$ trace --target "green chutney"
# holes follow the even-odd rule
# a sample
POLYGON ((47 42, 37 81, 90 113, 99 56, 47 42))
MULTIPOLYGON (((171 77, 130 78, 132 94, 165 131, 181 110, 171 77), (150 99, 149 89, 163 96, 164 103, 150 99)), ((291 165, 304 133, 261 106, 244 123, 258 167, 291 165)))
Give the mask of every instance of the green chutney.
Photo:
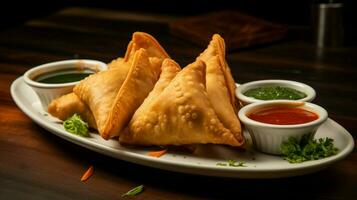
POLYGON ((266 86, 264 87, 260 87, 252 89, 249 90, 244 93, 245 96, 252 97, 256 99, 263 100, 274 100, 278 99, 293 100, 298 100, 306 97, 307 95, 304 93, 294 89, 286 87, 276 86, 266 86))
POLYGON ((36 79, 37 82, 51 84, 57 84, 74 82, 79 81, 92 74, 94 73, 86 72, 76 72, 72 71, 74 72, 62 73, 53 73, 44 75, 37 78, 36 79))

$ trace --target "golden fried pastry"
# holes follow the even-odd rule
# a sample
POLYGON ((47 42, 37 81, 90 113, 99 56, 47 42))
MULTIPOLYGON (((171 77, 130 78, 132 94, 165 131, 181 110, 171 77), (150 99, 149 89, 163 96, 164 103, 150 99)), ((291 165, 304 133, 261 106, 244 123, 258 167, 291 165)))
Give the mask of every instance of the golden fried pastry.
POLYGON ((52 101, 48 107, 48 111, 51 115, 56 117, 62 120, 65 120, 70 117, 75 113, 79 114, 84 121, 88 123, 89 127, 93 128, 97 128, 95 120, 91 112, 87 106, 78 98, 78 96, 73 93, 69 93, 69 94, 64 95, 52 101))
POLYGON ((162 60, 166 58, 169 58, 169 56, 164 49, 154 37, 149 34, 142 32, 136 32, 132 34, 132 39, 128 45, 127 50, 125 54, 124 61, 128 62, 134 53, 141 48, 147 50, 147 53, 149 57, 157 58, 162 60))
MULTIPOLYGON (((67 94, 55 99, 50 103, 48 107, 48 111, 51 115, 56 117, 62 120, 65 120, 70 117, 74 114, 76 113, 80 115, 83 120, 87 122, 90 127, 95 128, 96 128, 96 126, 94 118, 91 112, 87 106, 79 99, 77 95, 72 92, 72 93, 67 94)), ((126 76, 130 66, 129 67, 127 63, 125 63, 123 58, 119 57, 108 64, 108 68, 118 67, 122 67, 123 73, 122 72, 123 77, 120 77, 120 79, 124 80, 126 76)))
POLYGON ((129 43, 124 57, 119 57, 108 64, 108 67, 111 68, 116 67, 120 67, 124 64, 130 64, 136 51, 142 48, 146 50, 148 55, 150 58, 152 63, 155 62, 159 62, 160 65, 162 61, 162 60, 166 58, 169 58, 169 56, 162 46, 161 46, 155 38, 149 34, 142 32, 134 32, 132 36, 132 40, 129 43))
MULTIPOLYGON (((154 37, 149 34, 142 32, 136 32, 132 34, 132 39, 128 45, 127 50, 123 59, 124 64, 125 63, 132 63, 132 62, 135 52, 142 48, 143 49, 145 49, 147 54, 149 58, 149 60, 153 68, 157 69, 157 68, 161 69, 161 65, 164 59, 169 58, 171 58, 169 56, 164 49, 154 37)), ((120 59, 118 63, 120 63, 121 61, 120 59)))
MULTIPOLYGON (((55 99, 50 103, 48 107, 48 111, 51 115, 65 121, 69 117, 70 117, 74 114, 80 115, 83 120, 88 123, 89 126, 93 128, 97 128, 97 125, 95 121, 95 117, 93 116, 92 112, 87 105, 73 92, 55 99)), ((127 63, 122 62, 122 60, 117 60, 113 61, 108 65, 109 67, 108 71, 114 71, 117 87, 120 87, 126 78, 129 70, 131 66, 127 63)), ((91 75, 94 76, 96 75, 91 75)))
POLYGON ((213 36, 213 37, 208 47, 197 59, 202 59, 206 64, 206 87, 209 99, 218 117, 227 128, 232 132, 239 142, 243 142, 244 141, 241 129, 240 123, 237 116, 236 99, 234 95, 235 84, 225 60, 225 53, 224 40, 217 34, 213 36))
POLYGON ((212 57, 217 56, 218 60, 213 64, 215 64, 219 66, 223 72, 225 80, 225 83, 228 89, 229 96, 231 103, 233 106, 236 113, 238 112, 239 104, 235 96, 235 91, 236 87, 235 82, 231 74, 230 69, 225 59, 225 43, 223 38, 218 34, 214 34, 211 41, 206 50, 202 53, 200 55, 197 59, 200 59, 204 61, 204 62, 208 62, 212 57))
MULTIPOLYGON (((149 58, 150 62, 155 69, 159 68, 163 59, 169 57, 165 50, 161 46, 152 36, 146 33, 140 32, 135 32, 132 37, 131 41, 128 45, 126 53, 124 58, 120 57, 114 60, 108 64, 108 69, 118 68, 116 72, 117 81, 117 85, 119 88, 126 78, 133 61, 135 52, 141 48, 145 48, 149 58)), ((82 100, 75 95, 77 94, 71 93, 70 95, 66 95, 53 100, 53 103, 50 104, 48 108, 50 114, 55 117, 64 120, 76 113, 80 115, 83 119, 88 122, 89 126, 95 128, 97 127, 92 113, 82 100)))
MULTIPOLYGON (((197 61, 189 65, 178 73, 165 89, 160 93, 150 95, 149 103, 144 103, 145 108, 139 108, 132 119, 129 124, 129 131, 123 132, 119 138, 120 142, 125 144, 144 145, 176 145, 213 143, 216 144, 224 144, 234 146, 240 146, 241 144, 234 136, 229 129, 225 128, 217 116, 208 98, 205 88, 205 63, 197 59, 197 61)), ((154 92, 158 88, 162 88, 164 84, 160 84, 167 81, 160 81, 155 85, 154 92)), ((163 73, 171 73, 170 70, 163 70, 163 73)), ((159 77, 169 77, 163 74, 159 77)))
POLYGON ((109 69, 115 67, 119 67, 123 65, 124 63, 125 65, 124 58, 120 57, 116 58, 118 59, 113 60, 109 63, 107 64, 109 69))
MULTIPOLYGON (((180 66, 173 60, 168 58, 164 60, 162 64, 160 77, 158 81, 156 83, 154 88, 149 94, 142 104, 137 110, 135 113, 137 113, 140 115, 139 113, 142 113, 146 111, 151 104, 161 93, 169 84, 176 75, 181 69, 180 66)), ((132 118, 134 121, 137 115, 134 114, 132 118)))
POLYGON ((99 132, 104 139, 108 139, 112 137, 118 136, 120 132, 129 121, 131 117, 147 96, 154 86, 157 80, 161 70, 158 65, 152 66, 149 60, 149 57, 145 49, 140 49, 135 52, 131 66, 126 77, 123 75, 124 71, 120 67, 115 67, 88 77, 80 82, 73 90, 76 95, 87 105, 88 105, 94 116, 99 132))

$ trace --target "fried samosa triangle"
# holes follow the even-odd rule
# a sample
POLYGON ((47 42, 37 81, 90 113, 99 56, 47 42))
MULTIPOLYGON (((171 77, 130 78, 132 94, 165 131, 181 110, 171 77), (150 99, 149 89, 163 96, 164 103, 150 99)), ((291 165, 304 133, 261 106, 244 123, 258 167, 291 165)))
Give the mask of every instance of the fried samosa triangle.
POLYGON ((216 56, 218 57, 217 61, 214 62, 214 64, 221 68, 223 72, 225 80, 226 88, 227 86, 229 96, 231 103, 234 108, 235 112, 238 112, 239 104, 235 96, 235 91, 236 87, 235 82, 231 74, 230 69, 225 59, 225 43, 223 38, 218 34, 214 34, 208 46, 204 52, 200 54, 200 56, 196 59, 199 59, 205 62, 208 62, 212 57, 216 56))
MULTIPOLYGON (((92 112, 85 102, 81 99, 73 92, 68 94, 67 94, 55 99, 50 103, 48 107, 48 111, 51 115, 60 119, 65 120, 70 117, 74 114, 80 115, 83 120, 88 123, 89 127, 97 129, 97 124, 92 112)), ((122 84, 125 80, 131 66, 127 63, 122 62, 122 59, 118 59, 112 62, 107 66, 109 67, 108 72, 101 72, 99 73, 105 73, 99 76, 103 76, 108 75, 111 73, 116 76, 115 81, 116 85, 119 89, 122 84)), ((96 74, 91 76, 96 77, 96 74)), ((99 83, 101 81, 98 79, 99 83)), ((113 79, 110 80, 114 81, 113 79)))
POLYGON ((112 137, 118 136, 121 131, 131 118, 135 111, 141 104, 152 89, 157 80, 161 70, 158 66, 152 66, 147 53, 145 49, 139 49, 134 53, 133 61, 125 80, 120 79, 122 71, 120 68, 112 68, 109 70, 100 72, 85 79, 78 85, 74 89, 74 93, 87 105, 88 105, 94 116, 97 126, 99 132, 104 139, 108 139, 112 137))
MULTIPOLYGON (((123 83, 128 73, 132 63, 134 56, 135 52, 141 48, 146 49, 151 63, 156 68, 160 67, 163 59, 170 58, 166 52, 154 37, 149 34, 141 32, 134 32, 132 38, 133 39, 129 42, 124 58, 120 57, 114 60, 108 64, 109 71, 113 68, 118 68, 121 72, 117 71, 116 74, 118 79, 118 83, 123 83)), ((62 96, 52 101, 48 108, 48 112, 53 116, 58 118, 64 120, 76 113, 80 115, 83 120, 87 121, 88 125, 93 128, 97 128, 93 115, 91 111, 82 101, 76 94, 70 92, 70 94, 62 96)))
MULTIPOLYGON (((205 66, 204 62, 198 60, 180 71, 162 92, 151 96, 148 103, 143 103, 144 108, 138 108, 129 124, 129 130, 120 135, 119 140, 122 144, 145 145, 175 145, 198 144, 212 143, 217 144, 224 144, 234 146, 239 146, 243 144, 236 139, 229 129, 225 128, 218 118, 208 98, 205 88, 205 66)), ((157 85, 155 85, 154 90, 162 87, 160 79, 157 85)))
POLYGON ((213 36, 212 40, 207 48, 197 59, 201 59, 205 62, 206 66, 206 88, 208 95, 210 101, 218 117, 222 122, 224 126, 228 128, 240 142, 244 141, 239 120, 237 116, 236 98, 234 94, 235 88, 235 84, 230 72, 229 68, 225 60, 225 46, 223 38, 222 38, 217 34, 213 36))

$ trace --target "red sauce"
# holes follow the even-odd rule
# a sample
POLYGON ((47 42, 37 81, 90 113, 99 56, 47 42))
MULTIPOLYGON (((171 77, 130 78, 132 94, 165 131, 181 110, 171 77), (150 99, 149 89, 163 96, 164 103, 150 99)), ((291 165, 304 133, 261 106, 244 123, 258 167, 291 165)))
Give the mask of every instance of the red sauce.
POLYGON ((312 112, 299 108, 274 107, 274 108, 265 109, 260 111, 249 114, 248 117, 253 120, 264 123, 279 125, 289 125, 302 124, 310 122, 315 120, 318 119, 318 115, 312 112))

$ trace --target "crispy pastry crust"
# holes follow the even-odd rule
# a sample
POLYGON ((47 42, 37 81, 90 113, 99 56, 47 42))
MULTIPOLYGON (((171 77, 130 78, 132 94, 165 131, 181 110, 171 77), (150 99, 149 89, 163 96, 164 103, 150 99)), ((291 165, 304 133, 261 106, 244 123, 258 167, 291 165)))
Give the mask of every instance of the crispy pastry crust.
POLYGON ((208 96, 219 118, 222 122, 235 136, 239 142, 244 143, 244 139, 242 134, 241 127, 237 114, 238 110, 237 103, 234 92, 235 90, 235 84, 230 72, 230 70, 225 60, 225 47, 224 40, 217 34, 215 34, 207 48, 197 59, 201 59, 205 62, 207 67, 206 76, 206 85, 208 96))
MULTIPOLYGON (((176 75, 163 91, 153 99, 149 99, 149 103, 144 102, 145 108, 139 110, 135 114, 129 125, 129 131, 125 132, 119 137, 119 141, 124 144, 147 145, 176 145, 213 143, 214 144, 224 144, 234 146, 240 146, 241 144, 227 128, 225 128, 218 118, 208 98, 205 88, 205 63, 199 60, 186 67, 176 75)), ((155 86, 154 91, 158 88, 162 88, 163 81, 159 80, 155 86)), ((164 73, 170 73, 170 70, 163 70, 164 73)), ((159 77, 167 77, 163 74, 159 77)))
POLYGON ((62 120, 65 120, 70 117, 75 113, 79 114, 84 121, 88 123, 89 127, 94 128, 96 129, 97 127, 95 120, 91 112, 87 106, 78 98, 78 96, 73 93, 69 93, 69 94, 64 95, 52 101, 48 107, 48 111, 51 115, 56 117, 62 120))
MULTIPOLYGON (((142 48, 146 50, 151 69, 157 69, 155 71, 161 67, 162 60, 169 57, 166 52, 157 41, 157 40, 147 33, 135 32, 132 37, 132 39, 128 46, 124 58, 120 57, 114 60, 108 64, 108 72, 102 72, 91 76, 81 82, 80 86, 76 87, 77 94, 71 93, 63 96, 56 99, 49 105, 48 109, 51 115, 60 119, 64 120, 76 113, 80 115, 84 120, 88 122, 91 127, 96 128, 105 126, 102 124, 110 123, 110 121, 107 122, 105 117, 102 117, 109 113, 115 99, 122 85, 126 79, 134 61, 134 56, 137 51, 142 48), (80 91, 82 90, 92 91, 88 93, 80 91), (107 109, 97 109, 105 107, 107 109)), ((112 137, 118 134, 106 129, 105 138, 112 137)), ((103 133, 104 128, 98 131, 103 133)))

